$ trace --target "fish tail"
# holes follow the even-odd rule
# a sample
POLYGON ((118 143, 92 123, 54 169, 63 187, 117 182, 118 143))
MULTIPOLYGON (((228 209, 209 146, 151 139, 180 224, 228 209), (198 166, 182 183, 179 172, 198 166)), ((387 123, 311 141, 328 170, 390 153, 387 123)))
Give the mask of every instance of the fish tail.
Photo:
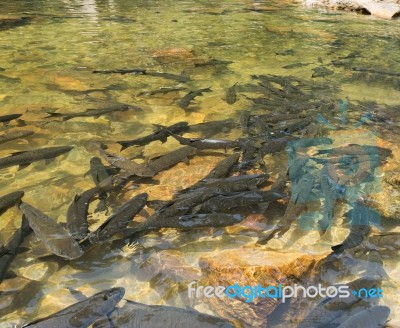
POLYGON ((46 118, 55 117, 60 117, 64 116, 64 114, 55 112, 47 112, 48 116, 44 117, 46 118))

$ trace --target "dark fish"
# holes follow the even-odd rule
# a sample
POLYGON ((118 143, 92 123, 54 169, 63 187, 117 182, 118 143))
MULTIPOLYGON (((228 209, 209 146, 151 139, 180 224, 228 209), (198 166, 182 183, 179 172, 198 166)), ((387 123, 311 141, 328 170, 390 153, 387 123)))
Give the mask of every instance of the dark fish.
POLYGON ((240 155, 239 153, 235 153, 225 159, 221 160, 209 173, 208 175, 203 178, 205 179, 222 178, 227 176, 232 169, 233 166, 238 162, 240 155))
POLYGON ((33 150, 29 151, 17 152, 7 157, 0 159, 0 168, 5 168, 11 166, 18 165, 22 168, 27 166, 33 162, 38 161, 44 159, 51 159, 65 153, 70 151, 74 147, 70 146, 62 146, 60 147, 52 147, 33 150))
POLYGON ((146 203, 148 197, 148 193, 143 193, 134 197, 117 209, 114 214, 107 218, 107 220, 101 224, 97 230, 90 234, 89 233, 88 239, 91 244, 100 243, 105 241, 112 237, 115 234, 122 231, 139 211, 142 210, 146 203))
POLYGON ((72 237, 78 240, 85 238, 89 232, 87 218, 89 205, 95 196, 100 192, 98 186, 85 191, 81 195, 76 195, 73 201, 68 208, 67 213, 67 228, 72 237))
POLYGON ((157 125, 158 129, 153 133, 144 137, 128 141, 116 141, 121 145, 123 150, 128 147, 135 145, 142 146, 146 145, 151 142, 158 140, 164 143, 167 139, 170 133, 179 133, 184 131, 188 129, 188 122, 179 122, 167 127, 165 126, 157 125))
POLYGON ((82 249, 74 238, 58 223, 54 220, 50 218, 40 211, 32 206, 25 203, 21 203, 20 208, 25 215, 29 222, 29 224, 35 234, 54 254, 67 259, 74 259, 80 257, 83 253, 82 249))
POLYGON ((110 320, 114 327, 123 328, 161 328, 178 327, 205 328, 233 328, 234 326, 227 321, 210 315, 201 313, 191 309, 183 309, 170 306, 150 305, 129 301, 123 307, 115 310, 110 316, 110 320))
POLYGON ((278 55, 283 56, 295 55, 296 51, 295 53, 295 50, 291 49, 286 50, 281 52, 277 52, 274 54, 278 55))
POLYGON ((370 236, 368 240, 368 242, 380 248, 381 249, 396 250, 400 250, 400 233, 398 232, 386 232, 388 233, 383 233, 376 235, 370 236))
POLYGON ((225 99, 228 104, 233 104, 235 103, 237 99, 236 90, 236 86, 238 82, 236 82, 232 87, 228 88, 228 89, 226 93, 225 99))
POLYGON ((191 81, 191 79, 189 75, 188 74, 184 74, 178 75, 169 73, 157 72, 150 72, 146 71, 144 74, 146 75, 160 77, 167 79, 168 79, 183 83, 186 82, 191 81))
POLYGON ((156 90, 143 92, 142 92, 138 94, 138 96, 149 95, 164 94, 172 92, 176 92, 188 89, 185 87, 171 87, 173 88, 167 87, 162 87, 156 90))
POLYGON ((191 101, 193 100, 198 96, 202 95, 204 91, 205 92, 210 92, 212 91, 210 87, 206 88, 200 89, 199 90, 191 91, 182 98, 178 103, 179 107, 185 109, 189 106, 191 101))
POLYGON ((276 191, 272 191, 252 190, 253 191, 223 193, 215 195, 203 203, 198 210, 200 212, 219 212, 227 210, 238 207, 250 206, 255 205, 261 205, 264 203, 268 203, 281 198, 285 197, 285 194, 276 191))
POLYGON ((104 151, 101 151, 105 158, 112 166, 117 167, 122 169, 128 173, 128 175, 134 176, 147 177, 152 177, 157 173, 149 166, 151 165, 141 164, 137 163, 122 156, 116 156, 104 151))
POLYGON ((291 69, 303 67, 308 66, 314 63, 303 63, 299 62, 301 63, 296 63, 283 66, 282 68, 287 69, 291 69))
POLYGON ((242 141, 241 145, 242 153, 242 157, 240 162, 237 167, 238 171, 242 172, 252 168, 256 160, 254 157, 255 157, 257 149, 255 144, 253 140, 249 139, 245 139, 247 140, 242 141))
POLYGON ((370 73, 375 74, 390 76, 395 77, 400 77, 400 73, 396 72, 392 72, 382 71, 371 69, 360 67, 353 67, 352 69, 353 71, 362 72, 370 73))
POLYGON ((3 30, 16 27, 25 25, 30 23, 32 19, 31 17, 13 17, 15 18, 9 17, 11 18, 1 18, 0 21, 0 31, 3 30))
POLYGON ((185 146, 170 152, 166 154, 150 160, 146 165, 156 174, 172 166, 173 166, 182 161, 188 161, 188 157, 193 155, 198 151, 195 147, 185 146))
POLYGON ((392 154, 392 150, 386 148, 375 146, 362 145, 354 144, 350 144, 348 145, 335 148, 319 150, 317 154, 328 154, 336 156, 345 155, 374 155, 379 154, 379 156, 388 157, 392 154))
POLYGON ((108 114, 113 112, 117 112, 131 110, 131 109, 142 110, 141 108, 134 106, 124 104, 120 104, 118 105, 112 106, 107 108, 97 109, 89 109, 84 112, 78 113, 62 114, 64 113, 47 113, 50 115, 46 117, 62 117, 62 120, 65 121, 73 118, 80 117, 93 117, 97 118, 102 115, 108 114))
POLYGON ((0 135, 0 144, 17 139, 25 138, 26 137, 33 134, 34 133, 33 131, 25 130, 19 130, 21 131, 16 131, 7 133, 0 135))
POLYGON ((156 231, 163 228, 186 229, 193 229, 209 227, 223 227, 236 224, 240 222, 244 219, 244 215, 238 214, 212 213, 205 214, 194 214, 169 217, 165 217, 161 219, 154 217, 133 228, 125 230, 125 236, 131 238, 144 233, 152 231, 156 231))
POLYGON ((210 135, 224 132, 228 132, 235 128, 235 120, 233 119, 224 119, 226 120, 221 120, 205 122, 192 125, 188 126, 188 131, 195 133, 204 134, 210 135))
POLYGON ((23 215, 20 229, 15 232, 6 246, 4 246, 2 254, 0 256, 0 285, 3 280, 8 269, 11 263, 17 254, 19 247, 22 243, 25 237, 32 231, 27 220, 23 215))
POLYGON ((226 178, 210 179, 203 179, 202 182, 201 189, 205 189, 214 190, 214 192, 235 192, 251 190, 255 190, 261 184, 268 180, 269 176, 268 174, 254 174, 250 175, 244 175, 234 176, 226 178))
POLYGON ((242 112, 239 119, 241 130, 242 128, 243 132, 248 133, 250 129, 250 122, 251 116, 250 111, 245 110, 245 111, 242 112))
POLYGON ((201 150, 208 149, 221 149, 236 148, 240 145, 239 142, 235 141, 227 140, 205 139, 195 138, 185 138, 178 135, 172 134, 171 135, 171 136, 181 143, 179 144, 190 146, 201 150))
POLYGON ((228 65, 233 63, 233 61, 227 61, 214 59, 210 59, 209 61, 202 63, 194 63, 195 67, 213 66, 222 65, 228 65))
POLYGON ((117 69, 113 70, 94 70, 93 73, 106 74, 122 74, 120 75, 129 74, 138 75, 142 74, 146 74, 146 70, 144 69, 117 69))
POLYGON ((324 199, 323 211, 323 215, 322 219, 318 223, 320 234, 324 234, 332 225, 333 221, 333 212, 336 201, 339 197, 338 191, 336 187, 336 183, 329 177, 329 174, 325 167, 321 172, 321 179, 320 177, 322 195, 324 199))
POLYGON ((263 157, 268 154, 272 154, 278 152, 279 152, 285 149, 289 141, 295 140, 299 138, 296 137, 288 136, 284 137, 282 137, 277 139, 273 139, 266 142, 262 144, 262 146, 259 150, 259 154, 262 158, 263 157))
POLYGON ((368 207, 358 203, 356 203, 353 209, 349 211, 348 215, 348 219, 350 222, 350 233, 341 244, 332 247, 333 253, 342 253, 345 249, 349 249, 360 245, 363 241, 369 234, 371 230, 370 223, 373 223, 379 220, 379 213, 372 209, 368 207))
POLYGON ((17 191, 8 194, 4 196, 0 197, 0 215, 4 213, 7 209, 19 203, 24 195, 24 192, 22 191, 17 191))
POLYGON ((277 114, 273 115, 267 114, 265 115, 259 115, 258 117, 264 121, 270 123, 277 123, 288 120, 305 118, 308 116, 304 114, 277 114))
POLYGON ((330 70, 323 66, 318 67, 314 68, 311 70, 313 71, 312 78, 319 77, 324 77, 330 75, 334 73, 332 70, 330 70))
POLYGON ((106 168, 103 164, 100 158, 96 157, 92 157, 90 161, 90 173, 95 184, 98 186, 100 182, 104 180, 109 177, 109 174, 106 168))
POLYGON ((272 130, 272 134, 278 133, 289 134, 293 133, 306 127, 311 123, 311 120, 309 119, 302 119, 304 120, 297 121, 297 122, 285 125, 286 126, 279 127, 273 131, 272 130))
POLYGON ((0 116, 0 122, 8 122, 15 119, 16 119, 23 115, 21 114, 10 114, 8 115, 0 116))
POLYGON ((114 288, 102 291, 80 302, 74 304, 56 313, 44 318, 38 319, 22 327, 43 328, 87 328, 97 320, 111 313, 122 298, 125 292, 124 288, 114 288))
POLYGON ((390 312, 390 308, 386 306, 381 306, 377 305, 369 309, 364 310, 357 313, 344 322, 336 328, 353 328, 357 327, 370 328, 375 328, 384 327, 388 319, 390 312))

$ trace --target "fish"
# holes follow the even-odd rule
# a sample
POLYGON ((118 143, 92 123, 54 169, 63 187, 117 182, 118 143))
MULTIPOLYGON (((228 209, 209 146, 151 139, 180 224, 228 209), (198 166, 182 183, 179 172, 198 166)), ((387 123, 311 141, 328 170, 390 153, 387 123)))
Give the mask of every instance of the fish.
POLYGON ((7 209, 19 203, 24 195, 24 191, 17 191, 5 195, 1 197, 0 198, 0 215, 4 213, 7 209))
POLYGON ((125 141, 116 141, 122 146, 121 151, 133 145, 142 146, 146 145, 151 142, 158 140, 164 143, 167 139, 170 133, 180 133, 186 131, 188 128, 188 123, 182 121, 169 126, 156 125, 157 130, 151 134, 137 139, 125 141))
POLYGON ((312 78, 319 77, 324 77, 330 75, 334 73, 332 70, 330 70, 323 66, 319 66, 321 67, 316 67, 311 70, 313 71, 312 78))
POLYGON ((22 116, 22 114, 8 114, 10 115, 6 115, 0 116, 0 122, 6 123, 10 121, 18 118, 22 116))
POLYGON ((228 176, 234 165, 238 162, 240 155, 240 153, 235 153, 220 161, 203 179, 204 180, 208 179, 223 178, 227 176, 228 176))
POLYGON ((148 161, 147 166, 156 174, 172 166, 173 166, 182 161, 188 161, 188 157, 193 155, 197 152, 196 148, 188 146, 184 146, 168 153, 155 158, 148 161))
POLYGON ((235 128, 235 120, 233 119, 223 119, 225 120, 221 120, 211 121, 205 122, 191 125, 188 127, 188 131, 190 132, 210 135, 214 133, 215 134, 224 132, 226 133, 230 131, 235 128))
POLYGON ((27 151, 17 152, 7 157, 0 159, 0 169, 5 168, 16 165, 19 165, 20 169, 24 168, 33 162, 45 159, 48 160, 70 151, 74 148, 71 146, 62 146, 58 147, 50 147, 27 151))
POLYGON ((381 71, 377 70, 360 67, 352 67, 351 70, 353 71, 369 73, 382 75, 394 77, 400 77, 400 73, 396 72, 381 71))
POLYGON ((27 327, 32 328, 87 328, 97 320, 111 313, 122 298, 125 292, 125 288, 120 287, 119 287, 101 291, 86 299, 71 305, 66 308, 47 317, 38 319, 23 326, 23 328, 27 327))
POLYGON ((362 145, 354 144, 347 144, 349 145, 334 148, 330 149, 324 149, 318 150, 317 154, 321 155, 322 154, 328 154, 336 156, 345 155, 356 155, 361 156, 370 155, 374 155, 378 154, 379 156, 388 157, 392 155, 392 150, 386 148, 375 146, 362 145))
POLYGON ((132 69, 123 69, 105 70, 93 70, 92 73, 99 74, 119 74, 123 75, 128 74, 138 75, 142 75, 146 74, 147 70, 145 69, 136 68, 132 69))
POLYGON ((212 92, 211 88, 209 86, 208 88, 198 89, 200 90, 191 91, 188 93, 182 98, 180 100, 178 103, 179 107, 185 109, 189 106, 191 101, 195 99, 197 96, 201 96, 204 92, 212 92))
POLYGON ((264 142, 259 150, 259 154, 262 158, 263 157, 268 154, 272 154, 284 150, 289 142, 293 140, 297 140, 299 138, 291 136, 288 136, 275 139, 274 139, 264 142))
POLYGON ((83 255, 83 252, 77 241, 72 237, 70 233, 66 230, 58 223, 34 207, 26 203, 21 203, 20 208, 29 222, 29 224, 37 237, 50 249, 52 253, 66 259, 76 259, 83 255))
POLYGON ((258 245, 264 245, 268 243, 271 239, 276 237, 276 236, 280 237, 289 230, 293 222, 297 219, 301 212, 307 208, 306 204, 309 199, 312 190, 315 182, 315 177, 311 174, 307 173, 300 178, 299 182, 292 186, 292 195, 287 207, 283 216, 277 224, 265 235, 259 238, 257 242, 258 245))
POLYGON ((30 23, 32 19, 31 17, 24 16, 22 17, 8 17, 10 18, 5 17, 1 18, 0 21, 0 31, 3 30, 16 27, 25 25, 30 23))
POLYGON ((169 73, 159 72, 149 72, 147 71, 143 74, 145 75, 159 77, 172 80, 183 83, 186 82, 191 81, 191 79, 189 75, 184 73, 180 75, 173 74, 169 73))
POLYGON ((238 83, 237 81, 234 85, 229 88, 228 89, 225 96, 225 100, 227 103, 228 104, 233 104, 235 103, 237 99, 236 90, 236 86, 238 83))
POLYGON ((308 66, 314 63, 306 63, 298 62, 300 63, 296 63, 283 66, 282 68, 287 69, 291 69, 303 67, 308 66))
POLYGON ((267 114, 263 115, 258 115, 259 118, 268 123, 277 123, 288 120, 305 118, 308 116, 305 114, 275 114, 273 115, 267 114))
POLYGON ((100 158, 96 157, 92 157, 90 161, 90 173, 94 182, 97 187, 100 183, 100 182, 104 180, 110 176, 107 170, 103 164, 102 163, 100 158))
POLYGON ((0 144, 17 139, 21 139, 33 134, 34 133, 33 131, 25 130, 20 130, 18 131, 10 132, 0 135, 0 144))
POLYGON ((218 212, 228 210, 233 208, 240 207, 256 205, 260 205, 264 203, 268 203, 282 198, 286 196, 284 193, 273 191, 252 190, 250 191, 238 192, 234 192, 220 193, 214 196, 209 198, 207 201, 203 202, 197 210, 199 212, 218 212))
POLYGON ((90 203, 93 199, 100 191, 98 187, 94 187, 85 191, 81 194, 75 196, 73 201, 68 208, 67 213, 67 229, 74 239, 80 240, 86 237, 89 232, 89 228, 87 220, 88 210, 90 203))
POLYGON ((295 55, 296 51, 293 49, 289 49, 284 51, 278 52, 274 53, 277 55, 284 56, 295 55))
POLYGON ((142 109, 136 106, 129 105, 125 104, 118 104, 118 105, 107 107, 109 108, 93 109, 89 109, 84 112, 76 113, 70 113, 66 114, 62 113, 48 113, 49 115, 45 118, 52 117, 62 117, 63 122, 73 118, 80 117, 93 117, 97 118, 101 116, 102 115, 108 114, 114 112, 118 112, 130 110, 134 109, 137 110, 142 110, 142 109))
POLYGON ((268 174, 253 174, 249 175, 244 175, 234 176, 226 178, 210 179, 203 179, 202 182, 201 189, 205 189, 212 190, 217 193, 218 192, 235 192, 251 190, 255 190, 261 184, 262 184, 268 180, 269 176, 268 174))
POLYGON ((284 125, 286 126, 279 127, 271 132, 272 134, 281 133, 287 134, 291 134, 308 126, 311 122, 311 120, 309 119, 303 119, 296 122, 290 124, 284 125))
POLYGON ((398 232, 385 232, 387 233, 383 233, 375 235, 369 237, 368 242, 380 248, 381 249, 383 248, 389 250, 400 250, 400 233, 398 232))
POLYGON ((228 65, 234 63, 233 61, 227 61, 214 59, 210 59, 209 61, 201 63, 195 63, 194 66, 197 67, 211 66, 224 65, 228 65))
POLYGON ((349 211, 348 215, 348 219, 350 222, 350 233, 341 244, 337 245, 331 247, 334 253, 342 253, 346 249, 354 248, 362 243, 364 239, 368 236, 371 231, 370 223, 375 222, 379 220, 379 213, 372 209, 368 207, 361 204, 356 203, 353 209, 349 211))
POLYGON ((172 327, 211 328, 233 328, 234 326, 226 320, 210 315, 201 313, 192 309, 184 309, 176 307, 161 305, 148 305, 141 303, 130 301, 129 301, 121 308, 117 308, 110 316, 110 321, 114 327, 125 328, 167 328, 172 327))
POLYGON ((163 228, 186 229, 194 229, 210 227, 223 227, 236 224, 242 221, 245 216, 241 214, 210 213, 209 213, 203 213, 199 214, 192 214, 177 216, 165 217, 160 220, 157 216, 149 219, 133 228, 126 229, 124 233, 125 237, 130 238, 135 238, 139 235, 147 233, 147 232, 156 231, 163 228))
POLYGON ((96 230, 88 235, 88 239, 91 244, 101 243, 107 240, 117 233, 123 231, 129 223, 138 212, 142 210, 146 203, 148 198, 148 193, 143 193, 134 197, 128 201, 116 210, 114 214, 107 218, 96 230))
POLYGON ((102 150, 102 153, 106 160, 113 166, 122 169, 128 173, 128 175, 134 176, 145 177, 153 177, 156 173, 149 165, 137 163, 122 156, 116 156, 102 150))
POLYGON ((237 171, 241 172, 245 171, 253 167, 253 166, 256 161, 255 157, 257 150, 256 146, 253 140, 249 139, 246 139, 241 141, 241 143, 242 157, 240 162, 237 167, 237 171))
POLYGON ((25 237, 29 235, 32 230, 29 225, 29 223, 25 216, 23 215, 21 223, 21 227, 14 233, 7 245, 3 246, 3 250, 0 256, 0 285, 3 280, 5 276, 10 265, 15 257, 18 253, 18 249, 23 242, 25 237))
POLYGON ((171 133, 170 135, 175 139, 181 143, 179 144, 190 146, 196 148, 200 150, 209 149, 221 149, 236 148, 240 146, 239 142, 230 140, 221 140, 211 139, 189 138, 185 138, 171 133))
POLYGON ((156 90, 141 92, 136 95, 140 96, 149 95, 164 94, 172 92, 176 92, 185 90, 188 88, 184 87, 162 87, 156 90))
POLYGON ((390 307, 377 305, 365 310, 359 312, 355 314, 348 319, 336 328, 375 328, 384 327, 387 321, 390 314, 390 307))

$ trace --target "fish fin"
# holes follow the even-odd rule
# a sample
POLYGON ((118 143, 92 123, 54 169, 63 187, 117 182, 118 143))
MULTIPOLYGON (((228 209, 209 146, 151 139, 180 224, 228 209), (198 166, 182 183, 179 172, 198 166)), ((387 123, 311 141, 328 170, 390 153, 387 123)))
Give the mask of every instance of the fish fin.
POLYGON ((55 117, 63 117, 64 115, 65 114, 54 112, 47 112, 48 116, 44 117, 46 118, 55 117))
POLYGON ((157 132, 165 128, 166 128, 166 126, 159 124, 153 124, 155 123, 152 124, 155 128, 154 132, 157 132))
POLYGON ((22 164, 18 166, 18 171, 22 170, 30 165, 30 163, 26 164, 22 164))
POLYGON ((66 287, 69 291, 72 296, 79 302, 86 299, 88 298, 82 293, 78 290, 77 290, 74 288, 70 287, 66 287))
POLYGON ((102 316, 104 317, 101 317, 92 324, 92 328, 111 328, 115 327, 108 317, 106 316, 102 316))
POLYGON ((186 157, 182 159, 182 163, 183 162, 188 165, 189 163, 189 159, 190 158, 186 157))

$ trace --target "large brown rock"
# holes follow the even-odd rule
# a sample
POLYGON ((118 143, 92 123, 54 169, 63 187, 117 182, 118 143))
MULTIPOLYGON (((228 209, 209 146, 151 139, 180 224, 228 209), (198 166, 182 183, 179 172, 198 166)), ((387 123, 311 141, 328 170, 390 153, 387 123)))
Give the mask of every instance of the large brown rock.
MULTIPOLYGON (((199 263, 204 275, 201 285, 220 286, 226 287, 237 284, 242 287, 247 285, 252 286, 256 286, 259 284, 264 287, 270 286, 287 285, 291 285, 295 283, 306 284, 311 277, 315 264, 323 257, 300 253, 285 253, 277 252, 256 248, 242 248, 240 249, 223 251, 217 255, 209 256, 201 258, 199 263)), ((246 302, 245 298, 229 298, 225 296, 220 298, 216 297, 204 298, 204 301, 208 301, 213 310, 220 316, 235 322, 241 327, 264 327, 267 323, 267 315, 271 314, 279 304, 278 299, 266 298, 256 298, 250 302, 246 302)))

